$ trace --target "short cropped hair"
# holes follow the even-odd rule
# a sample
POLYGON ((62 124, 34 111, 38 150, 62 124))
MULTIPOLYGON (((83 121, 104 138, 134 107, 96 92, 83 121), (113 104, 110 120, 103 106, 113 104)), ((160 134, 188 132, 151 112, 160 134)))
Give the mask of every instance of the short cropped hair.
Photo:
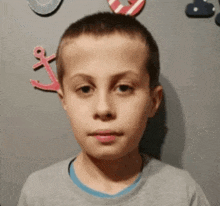
POLYGON ((139 36, 145 43, 149 50, 149 54, 145 53, 149 56, 147 60, 146 67, 148 73, 150 77, 150 88, 154 88, 159 85, 159 75, 160 69, 159 54, 159 50, 156 42, 150 33, 145 26, 144 26, 138 21, 133 17, 124 15, 107 12, 98 13, 91 15, 85 17, 71 24, 66 30, 62 36, 57 50, 56 59, 57 70, 58 80, 60 84, 61 88, 63 88, 63 77, 65 72, 64 65, 62 57, 62 49, 67 43, 68 45, 68 40, 71 40, 80 36, 84 34, 98 36, 96 37, 113 34, 117 32, 122 34, 126 34, 132 36, 139 36))

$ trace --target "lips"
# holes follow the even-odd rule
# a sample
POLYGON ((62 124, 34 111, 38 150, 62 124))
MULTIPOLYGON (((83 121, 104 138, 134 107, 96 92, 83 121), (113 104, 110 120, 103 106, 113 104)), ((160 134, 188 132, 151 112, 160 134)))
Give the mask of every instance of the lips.
POLYGON ((117 137, 112 135, 108 136, 102 136, 98 135, 94 137, 99 141, 103 143, 105 142, 105 143, 109 142, 113 142, 116 138, 117 137))
POLYGON ((121 136, 123 133, 111 130, 107 129, 109 130, 97 130, 94 132, 89 135, 96 136, 121 136))
POLYGON ((96 130, 94 133, 90 134, 90 135, 94 136, 97 140, 103 143, 106 142, 104 143, 113 142, 116 138, 117 136, 121 136, 122 134, 121 132, 117 132, 112 130, 96 130))

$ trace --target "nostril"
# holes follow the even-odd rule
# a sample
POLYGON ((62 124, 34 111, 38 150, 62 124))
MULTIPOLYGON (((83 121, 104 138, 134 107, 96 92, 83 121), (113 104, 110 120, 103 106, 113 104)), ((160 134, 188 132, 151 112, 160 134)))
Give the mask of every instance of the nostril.
POLYGON ((100 114, 97 113, 94 117, 94 119, 99 119, 103 121, 108 121, 112 119, 114 119, 114 117, 112 113, 110 112, 106 113, 101 113, 103 114, 99 113, 100 114))
POLYGON ((107 113, 107 115, 105 115, 109 118, 113 116, 112 115, 111 113, 107 113))

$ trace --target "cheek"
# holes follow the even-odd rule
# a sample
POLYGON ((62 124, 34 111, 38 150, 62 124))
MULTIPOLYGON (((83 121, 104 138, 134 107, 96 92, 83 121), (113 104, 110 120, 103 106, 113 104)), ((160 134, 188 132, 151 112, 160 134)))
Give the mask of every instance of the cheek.
POLYGON ((131 115, 134 117, 140 117, 140 118, 147 115, 148 116, 149 111, 150 113, 151 102, 150 98, 143 95, 141 96, 136 95, 139 96, 128 101, 124 101, 124 102, 121 107, 123 111, 123 107, 124 109, 124 113, 131 115))
POLYGON ((121 121, 129 128, 133 130, 136 128, 140 128, 144 127, 145 128, 149 114, 150 110, 150 100, 146 97, 142 97, 144 98, 138 98, 131 100, 133 101, 128 101, 122 104, 120 109, 121 111, 121 121))
POLYGON ((83 115, 88 112, 89 108, 88 108, 87 104, 85 104, 81 101, 80 101, 72 95, 68 95, 70 96, 65 99, 66 110, 69 116, 74 116, 79 117, 83 115), (80 114, 82 115, 79 115, 80 114))
POLYGON ((87 105, 85 105, 73 98, 69 98, 65 100, 65 104, 66 112, 73 128, 82 126, 83 122, 88 123, 85 121, 88 117, 89 113, 89 109, 87 105))

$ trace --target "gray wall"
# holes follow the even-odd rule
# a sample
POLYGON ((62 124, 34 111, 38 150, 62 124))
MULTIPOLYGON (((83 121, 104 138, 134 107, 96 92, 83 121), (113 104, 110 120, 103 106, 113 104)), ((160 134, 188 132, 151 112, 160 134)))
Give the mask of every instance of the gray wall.
MULTIPOLYGON (((1 26, 1 45, 0 49, 1 55, 0 65, 1 69, 1 163, 1 192, 0 205, 5 206, 12 206, 17 204, 21 189, 26 179, 30 173, 76 154, 81 150, 73 137, 69 123, 56 94, 36 90, 30 85, 29 79, 39 80, 43 83, 51 83, 44 68, 35 72, 31 67, 39 61, 33 56, 33 48, 39 45, 44 47, 49 55, 55 53, 60 36, 68 25, 82 16, 99 11, 111 11, 106 0, 64 0, 60 8, 54 15, 47 17, 36 15, 29 7, 26 0, 1 0, 0 4, 1 26)), ((216 206, 220 204, 220 84, 220 27, 214 23, 214 17, 207 19, 190 19, 185 14, 185 8, 188 3, 192 3, 192 0, 148 0, 143 12, 136 18, 148 27, 158 42, 161 54, 161 82, 165 89, 166 101, 168 133, 162 149, 162 160, 174 166, 188 170, 196 181, 200 184, 212 206, 216 206)), ((217 14, 220 8, 217 0, 210 0, 215 6, 217 14)), ((55 72, 56 70, 54 61, 52 67, 55 72)))

